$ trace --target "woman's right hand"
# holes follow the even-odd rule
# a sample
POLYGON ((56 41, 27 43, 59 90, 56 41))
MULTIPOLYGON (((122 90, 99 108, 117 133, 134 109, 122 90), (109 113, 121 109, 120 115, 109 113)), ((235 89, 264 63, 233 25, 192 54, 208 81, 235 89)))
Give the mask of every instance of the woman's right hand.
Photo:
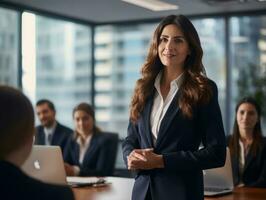
POLYGON ((127 158, 128 169, 131 170, 135 170, 144 169, 148 170, 149 169, 159 168, 163 168, 164 166, 162 155, 155 154, 153 151, 153 148, 149 148, 147 149, 135 149, 131 152, 127 158))

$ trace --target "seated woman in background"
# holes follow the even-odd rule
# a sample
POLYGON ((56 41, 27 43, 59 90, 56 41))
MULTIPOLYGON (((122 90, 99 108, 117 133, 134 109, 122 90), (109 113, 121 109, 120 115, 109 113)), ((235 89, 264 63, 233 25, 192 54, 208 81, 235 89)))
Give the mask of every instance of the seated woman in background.
POLYGON ((234 184, 238 186, 259 187, 266 187, 266 139, 262 137, 261 122, 261 110, 258 104, 253 98, 249 97, 245 97, 237 104, 236 109, 236 114, 232 136, 229 139, 229 146, 231 154, 233 175, 234 177, 234 184))
POLYGON ((69 141, 67 145, 65 156, 65 166, 66 172, 68 176, 104 176, 111 175, 113 168, 113 164, 115 159, 114 155, 113 161, 109 161, 111 156, 116 154, 117 148, 118 138, 117 134, 104 133, 96 126, 95 121, 95 114, 93 108, 89 104, 85 103, 80 103, 74 108, 73 113, 74 125, 75 125, 73 137, 69 141), (113 136, 115 135, 115 145, 110 139, 110 135, 113 136))

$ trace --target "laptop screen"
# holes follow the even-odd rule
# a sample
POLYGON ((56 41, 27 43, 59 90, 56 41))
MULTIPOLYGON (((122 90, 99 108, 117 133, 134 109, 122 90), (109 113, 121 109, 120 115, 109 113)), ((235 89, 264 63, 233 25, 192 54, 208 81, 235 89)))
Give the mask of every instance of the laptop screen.
POLYGON ((34 145, 31 154, 22 166, 22 171, 23 171, 28 175, 31 177, 35 178, 44 182, 56 184, 61 184, 66 185, 66 175, 64 167, 64 163, 61 150, 59 146, 46 146, 34 145))
POLYGON ((204 187, 209 187, 222 188, 233 189, 234 185, 233 184, 233 180, 232 171, 231 160, 230 151, 228 147, 227 146, 226 153, 226 161, 224 166, 222 167, 211 169, 205 170, 203 171, 204 177, 204 187))

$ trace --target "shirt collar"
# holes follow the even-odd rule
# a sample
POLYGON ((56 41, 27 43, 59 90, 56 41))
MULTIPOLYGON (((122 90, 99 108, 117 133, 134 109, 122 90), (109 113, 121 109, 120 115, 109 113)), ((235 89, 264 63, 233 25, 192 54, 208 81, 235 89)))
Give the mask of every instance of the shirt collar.
POLYGON ((77 143, 81 146, 87 146, 89 144, 93 134, 91 134, 87 136, 84 143, 82 143, 82 141, 81 136, 78 136, 77 139, 77 143))
POLYGON ((52 126, 48 128, 46 127, 44 127, 44 129, 45 133, 50 134, 54 133, 55 130, 57 125, 57 122, 55 122, 52 126))
MULTIPOLYGON (((171 81, 170 86, 171 88, 174 87, 178 89, 179 89, 179 88, 181 85, 183 78, 183 73, 181 73, 177 78, 171 81)), ((160 92, 160 84, 163 72, 162 70, 161 70, 156 77, 154 84, 154 86, 156 89, 159 94, 160 92)))

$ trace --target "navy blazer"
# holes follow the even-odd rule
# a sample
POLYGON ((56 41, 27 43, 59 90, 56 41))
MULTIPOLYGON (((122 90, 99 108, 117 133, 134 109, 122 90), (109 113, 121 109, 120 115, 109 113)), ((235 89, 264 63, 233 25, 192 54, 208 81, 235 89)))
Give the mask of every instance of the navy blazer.
MULTIPOLYGON (((252 187, 261 187, 265 188, 266 186, 266 138, 263 138, 262 144, 262 148, 258 151, 256 156, 253 156, 251 152, 248 153, 246 157, 243 174, 242 176, 242 180, 245 185, 245 186, 252 187)), ((237 185, 240 183, 239 164, 239 159, 238 155, 231 155, 232 168, 233 172, 234 184, 237 185)))
POLYGON ((149 98, 143 111, 138 121, 134 124, 130 122, 128 129, 128 135, 123 143, 123 153, 124 161, 127 162, 127 157, 133 149, 154 148, 155 153, 163 155, 164 165, 164 169, 143 170, 139 170, 135 178, 135 182, 132 195, 132 200, 145 200, 146 194, 149 188, 153 200, 204 200, 203 189, 203 179, 202 170, 217 167, 223 166, 225 162, 226 150, 225 136, 224 131, 221 114, 218 102, 218 93, 216 84, 212 81, 210 82, 213 94, 208 104, 200 106, 193 107, 193 118, 189 119, 183 116, 177 104, 178 96, 178 92, 170 105, 162 121, 159 131, 157 140, 155 145, 153 145, 150 124, 150 115, 153 103, 153 96, 149 98), (202 142, 203 148, 199 150, 199 147, 202 142))
POLYGON ((16 200, 62 200, 60 199, 69 200, 74 200, 73 193, 69 187, 49 184, 47 184, 32 178, 23 173, 19 168, 12 164, 8 162, 4 161, 0 161, 0 189, 1 199, 16 200))
MULTIPOLYGON (((52 138, 51 145, 53 145, 60 146, 63 154, 66 150, 65 148, 67 143, 73 132, 71 129, 65 126, 64 126, 57 122, 57 124, 54 132, 52 138)), ((35 144, 38 145, 45 145, 45 138, 44 127, 42 126, 38 126, 36 127, 35 144)))
POLYGON ((100 132, 102 133, 93 134, 91 140, 89 147, 86 152, 82 163, 79 163, 79 145, 72 136, 67 145, 67 150, 65 156, 65 161, 71 165, 75 165, 80 167, 80 176, 111 176, 113 173, 116 158, 118 142, 118 134, 100 132))

